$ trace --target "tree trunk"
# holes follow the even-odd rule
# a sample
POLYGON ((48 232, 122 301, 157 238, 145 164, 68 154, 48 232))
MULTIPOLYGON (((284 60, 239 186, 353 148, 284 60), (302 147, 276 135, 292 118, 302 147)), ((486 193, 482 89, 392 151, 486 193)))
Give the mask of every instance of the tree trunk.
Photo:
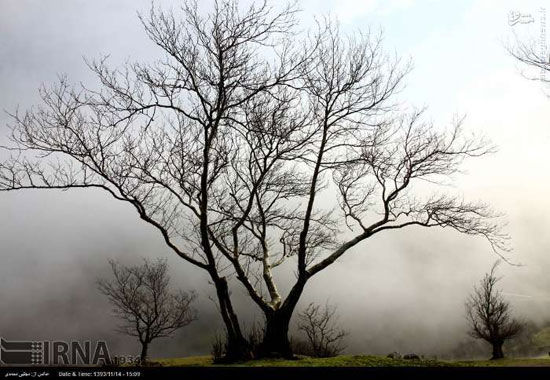
POLYGON ((254 358, 249 343, 242 335, 234 334, 227 336, 227 343, 226 352, 222 362, 229 363, 244 361, 250 360, 254 358))
POLYGON ((146 363, 148 352, 148 342, 142 342, 142 348, 140 357, 140 361, 141 365, 145 365, 146 363))
POLYGON ((493 346, 493 350, 491 360, 501 359, 504 358, 502 347, 503 346, 503 342, 493 342, 492 345, 493 346))
POLYGON ((259 352, 260 357, 279 357, 291 359, 294 358, 292 350, 288 336, 288 332, 291 318, 295 308, 306 284, 306 278, 301 278, 294 286, 291 290, 286 300, 278 310, 265 313, 266 321, 263 340, 259 352))
POLYGON ((225 357, 223 359, 224 362, 232 362, 245 360, 249 360, 253 358, 252 351, 249 344, 242 334, 238 319, 233 309, 229 293, 227 282, 225 278, 215 277, 213 276, 219 302, 220 306, 220 311, 226 328, 227 340, 227 344, 225 357))
POLYGON ((289 359, 294 357, 293 355, 288 336, 289 325, 292 314, 293 313, 283 309, 266 315, 266 322, 263 340, 258 354, 262 357, 280 357, 289 359))

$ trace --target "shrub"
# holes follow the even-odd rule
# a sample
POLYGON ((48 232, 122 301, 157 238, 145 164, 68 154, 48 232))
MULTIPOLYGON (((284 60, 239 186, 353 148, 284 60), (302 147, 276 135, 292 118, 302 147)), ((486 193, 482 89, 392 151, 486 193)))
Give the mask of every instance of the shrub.
POLYGON ((307 348, 301 343, 296 342, 295 344, 300 351, 309 353, 309 356, 320 357, 329 357, 336 356, 344 350, 343 340, 348 333, 337 326, 338 318, 336 314, 336 307, 332 307, 327 304, 323 308, 311 302, 304 311, 298 314, 298 329, 304 333, 306 338, 307 348))

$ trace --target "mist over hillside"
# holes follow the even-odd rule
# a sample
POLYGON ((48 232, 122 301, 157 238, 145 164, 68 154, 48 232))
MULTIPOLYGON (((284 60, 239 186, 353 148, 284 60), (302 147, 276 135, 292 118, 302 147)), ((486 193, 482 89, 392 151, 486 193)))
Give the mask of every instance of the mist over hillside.
MULTIPOLYGON (((524 79, 498 39, 509 34, 507 15, 511 8, 536 9, 538 2, 480 1, 449 12, 440 1, 414 2, 408 7, 377 5, 354 14, 346 7, 349 2, 324 1, 321 10, 333 10, 346 28, 352 29, 374 21, 387 31, 385 44, 413 58, 415 68, 402 97, 428 106, 435 123, 446 124, 454 113, 467 113, 466 126, 487 136, 499 147, 498 152, 478 163, 464 166, 467 175, 457 178, 457 186, 466 197, 485 200, 505 215, 513 249, 508 258, 518 266, 505 264, 500 268, 502 293, 511 302, 513 314, 533 324, 532 332, 549 326, 550 317, 550 220, 547 215, 550 208, 550 175, 543 165, 548 159, 550 109, 548 99, 538 86, 524 79)), ((157 231, 140 221, 134 209, 99 191, 31 191, 0 193, 0 336, 12 340, 106 340, 111 352, 122 354, 139 352, 139 343, 115 332, 117 321, 107 300, 96 290, 96 278, 110 276, 109 257, 125 263, 138 263, 141 257, 167 257, 173 286, 197 292, 198 319, 172 337, 151 343, 151 358, 208 354, 214 337, 223 330, 210 278, 169 251, 157 231)), ((386 354, 394 351, 453 358, 481 357, 484 343, 473 343, 467 334, 464 303, 473 286, 498 258, 484 240, 443 229, 417 229, 382 235, 359 245, 308 284, 298 310, 313 302, 336 305, 342 326, 348 332, 346 353, 386 354)), ((110 52, 115 63, 151 56, 153 47, 144 35, 135 11, 147 9, 149 1, 60 1, 0 0, 0 108, 11 111, 20 106, 23 110, 38 102, 37 87, 55 81, 57 73, 65 73, 76 82, 93 80, 82 59, 110 52)), ((235 305, 246 327, 261 319, 261 312, 248 298, 243 287, 234 280, 230 283, 235 305)), ((293 270, 284 266, 274 273, 287 287, 280 290, 286 294, 295 278, 293 270)), ((5 143, 10 117, 5 113, 0 114, 0 146, 5 143)), ((301 6, 307 15, 317 12, 317 1, 302 1, 301 6)), ((518 354, 529 354, 526 342, 516 344, 518 354)), ((304 28, 313 22, 304 16, 304 28)))

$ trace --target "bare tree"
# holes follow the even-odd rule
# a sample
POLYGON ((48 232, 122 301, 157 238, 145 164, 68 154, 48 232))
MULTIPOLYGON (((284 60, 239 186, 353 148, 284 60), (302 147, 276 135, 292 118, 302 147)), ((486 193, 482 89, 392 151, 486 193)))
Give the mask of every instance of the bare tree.
POLYGON ((339 328, 337 324, 338 322, 336 312, 336 307, 332 307, 327 304, 322 308, 314 303, 310 303, 305 310, 298 314, 298 329, 304 333, 308 341, 311 354, 316 357, 330 357, 338 355, 344 348, 342 341, 348 333, 344 330, 339 328))
POLYGON ((99 80, 101 90, 72 88, 64 77, 55 87, 41 90, 43 106, 27 112, 13 114, 11 158, 0 163, 0 190, 99 188, 134 207, 140 218, 158 230, 169 247, 182 259, 208 272, 216 289, 219 307, 228 335, 228 358, 245 359, 252 355, 230 298, 230 284, 238 282, 266 316, 261 354, 292 355, 288 337, 289 322, 307 282, 355 246, 381 232, 411 227, 449 227, 462 233, 485 237, 498 254, 506 250, 505 237, 488 206, 436 191, 423 197, 412 192, 419 182, 436 186, 449 180, 465 158, 484 156, 493 149, 486 141, 463 133, 461 120, 456 120, 448 131, 423 121, 422 111, 400 112, 394 99, 410 67, 383 52, 381 35, 369 32, 347 36, 341 34, 338 24, 327 18, 302 40, 296 35, 294 5, 277 10, 261 2, 242 10, 236 0, 219 0, 208 15, 201 15, 194 2, 185 0, 180 17, 154 9, 142 20, 148 36, 167 56, 159 62, 130 64, 120 69, 109 69, 105 58, 88 64, 99 80), (287 269, 297 275, 286 296, 278 291, 277 272, 287 269), (319 202, 320 197, 335 202, 319 202))
POLYGON ((43 105, 34 111, 13 114, 12 136, 13 146, 6 147, 12 156, 0 164, 0 190, 93 188, 108 191, 115 199, 132 204, 140 218, 158 230, 169 247, 184 260, 208 272, 216 289, 220 312, 226 327, 228 339, 228 355, 236 359, 249 358, 249 350, 231 301, 227 278, 231 275, 223 256, 210 237, 214 228, 220 223, 217 219, 218 196, 227 193, 226 176, 222 176, 236 159, 232 152, 238 142, 231 139, 243 131, 227 133, 233 124, 245 123, 245 112, 259 104, 259 97, 265 98, 272 89, 292 79, 298 65, 288 44, 295 11, 291 5, 277 12, 265 3, 256 3, 242 11, 233 0, 216 1, 212 12, 204 17, 198 10, 196 2, 190 0, 183 3, 179 16, 152 8, 149 15, 141 17, 147 35, 165 54, 165 58, 152 63, 134 63, 120 69, 109 69, 105 58, 87 63, 100 82, 100 90, 72 88, 64 76, 53 88, 40 88, 43 105), (273 58, 267 61, 270 50, 273 58))
POLYGON ((467 318, 470 324, 471 329, 469 334, 476 339, 482 339, 492 345, 492 360, 496 359, 500 359, 504 357, 502 347, 505 341, 514 337, 522 330, 522 324, 519 320, 512 318, 509 303, 503 299, 501 292, 495 287, 500 278, 496 277, 495 272, 500 261, 497 261, 492 267, 490 273, 486 273, 479 285, 475 287, 473 292, 466 303, 467 318))
POLYGON ((114 313, 124 322, 119 326, 118 331, 127 335, 137 337, 142 346, 140 360, 142 364, 146 363, 149 345, 154 339, 168 337, 177 330, 186 326, 196 319, 196 311, 192 308, 192 304, 196 297, 194 293, 187 293, 183 291, 172 292, 169 286, 169 279, 166 260, 158 259, 155 263, 144 259, 143 264, 138 266, 124 266, 110 259, 114 280, 98 279, 98 290, 106 296, 114 307, 114 313))

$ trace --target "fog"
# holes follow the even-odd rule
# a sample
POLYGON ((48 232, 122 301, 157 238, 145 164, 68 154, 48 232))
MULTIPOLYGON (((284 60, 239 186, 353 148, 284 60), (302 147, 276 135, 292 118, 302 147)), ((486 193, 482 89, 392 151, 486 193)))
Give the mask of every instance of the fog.
MULTIPOLYGON (((542 1, 493 1, 463 2, 460 7, 443 1, 329 1, 301 1, 304 28, 311 24, 312 15, 330 11, 341 19, 343 27, 352 31, 369 25, 385 30, 385 48, 412 59, 415 64, 402 97, 409 103, 427 106, 434 123, 448 124, 454 113, 466 114, 466 127, 489 137, 499 148, 497 153, 465 165, 465 174, 456 177, 454 190, 464 194, 466 199, 485 200, 506 216, 513 251, 509 260, 522 266, 501 265, 502 287, 517 315, 540 324, 550 320, 550 217, 550 173, 547 168, 550 138, 550 102, 539 83, 525 79, 513 59, 506 54, 503 41, 510 36, 507 13, 516 9, 536 15, 542 1)), ((115 258, 124 263, 137 263, 140 257, 167 257, 174 286, 198 292, 199 319, 171 338, 152 342, 150 356, 162 357, 209 353, 213 336, 222 329, 207 275, 179 258, 164 245, 159 233, 139 219, 133 209, 96 190, 0 192, 0 336, 7 339, 106 340, 111 351, 124 354, 137 352, 138 342, 114 332, 117 322, 108 303, 95 287, 95 278, 109 276, 108 258, 115 258)), ((346 352, 353 353, 415 352, 428 355, 443 355, 468 338, 463 303, 472 288, 497 258, 485 240, 439 229, 413 229, 382 234, 359 245, 309 283, 298 309, 312 302, 336 304, 342 325, 349 333, 346 352)), ((113 65, 129 60, 149 59, 159 53, 144 35, 136 13, 148 9, 148 1, 0 0, 0 108, 9 111, 27 108, 38 102, 37 88, 43 83, 53 83, 59 73, 66 73, 72 82, 95 83, 82 58, 110 54, 113 65)), ((232 287, 238 312, 248 325, 260 317, 259 310, 246 298, 244 289, 233 282, 232 287)), ((0 145, 6 141, 8 114, 0 113, 0 145)), ((293 279, 293 273, 278 273, 284 278, 293 279)))

